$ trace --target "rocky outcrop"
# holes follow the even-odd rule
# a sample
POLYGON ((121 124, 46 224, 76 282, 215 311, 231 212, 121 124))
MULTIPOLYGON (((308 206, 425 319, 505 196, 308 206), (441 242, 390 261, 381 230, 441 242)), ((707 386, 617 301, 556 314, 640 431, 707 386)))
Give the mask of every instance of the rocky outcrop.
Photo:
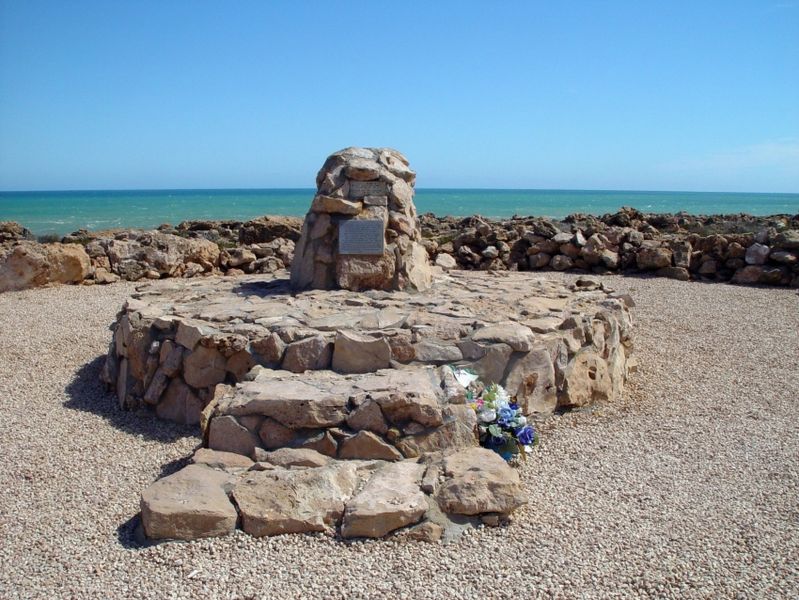
POLYGON ((384 148, 348 148, 330 155, 317 175, 317 192, 306 216, 291 268, 291 285, 295 290, 340 288, 359 291, 369 289, 392 290, 426 290, 431 284, 431 275, 427 254, 421 243, 421 235, 416 222, 416 210, 413 200, 415 176, 404 156, 395 150, 384 148))
POLYGON ((0 221, 0 244, 3 244, 20 241, 34 241, 35 237, 32 232, 18 223, 11 221, 0 221))

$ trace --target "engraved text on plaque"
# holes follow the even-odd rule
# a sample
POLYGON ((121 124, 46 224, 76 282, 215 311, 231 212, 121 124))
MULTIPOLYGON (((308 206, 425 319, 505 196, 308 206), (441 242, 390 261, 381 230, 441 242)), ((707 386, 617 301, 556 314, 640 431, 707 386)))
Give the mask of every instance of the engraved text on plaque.
POLYGON ((381 196, 386 195, 388 191, 386 183, 382 181, 358 181, 352 180, 350 183, 349 195, 350 199, 360 199, 366 196, 381 196))
POLYGON ((380 220, 359 220, 352 219, 340 222, 338 249, 340 255, 382 255, 384 250, 384 222, 380 220))

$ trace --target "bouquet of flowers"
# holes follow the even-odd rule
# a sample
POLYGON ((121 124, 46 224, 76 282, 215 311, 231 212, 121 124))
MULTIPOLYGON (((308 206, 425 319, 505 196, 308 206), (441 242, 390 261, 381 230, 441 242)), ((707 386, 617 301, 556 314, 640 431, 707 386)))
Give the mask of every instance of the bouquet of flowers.
POLYGON ((538 437, 532 424, 528 423, 519 406, 515 403, 506 390, 497 384, 483 385, 475 373, 466 369, 452 369, 456 379, 467 391, 467 401, 477 414, 480 444, 495 451, 508 461, 515 455, 520 454, 524 459, 526 451, 538 443, 538 437))

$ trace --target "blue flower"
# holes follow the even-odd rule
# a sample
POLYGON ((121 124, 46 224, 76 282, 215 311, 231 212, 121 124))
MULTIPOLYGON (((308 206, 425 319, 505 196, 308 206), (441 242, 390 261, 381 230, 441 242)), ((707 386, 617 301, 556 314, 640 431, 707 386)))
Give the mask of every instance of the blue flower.
POLYGON ((530 425, 528 425, 516 430, 515 435, 518 442, 524 445, 528 445, 532 443, 534 439, 535 435, 534 430, 530 425))
POLYGON ((510 403, 509 406, 509 408, 515 411, 518 411, 519 409, 519 408, 518 404, 514 403, 510 403))
POLYGON ((503 425, 508 424, 514 419, 516 415, 514 410, 509 407, 505 407, 498 410, 498 422, 503 425))

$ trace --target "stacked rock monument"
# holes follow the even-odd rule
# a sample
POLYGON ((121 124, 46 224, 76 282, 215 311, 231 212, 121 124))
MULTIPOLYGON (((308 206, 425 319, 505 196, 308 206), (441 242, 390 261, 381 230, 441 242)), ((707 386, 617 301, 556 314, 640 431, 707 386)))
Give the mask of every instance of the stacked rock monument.
POLYGON ((431 275, 427 253, 422 245, 413 199, 416 174, 410 169, 407 159, 397 151, 385 148, 348 148, 330 156, 317 175, 317 193, 305 218, 300 239, 297 244, 291 270, 291 285, 294 290, 343 288, 356 291, 368 289, 397 290, 412 289, 422 291, 431 287, 431 275))
POLYGON ((394 150, 350 148, 332 155, 318 175, 318 192, 303 225, 291 273, 164 282, 141 287, 120 311, 102 376, 125 408, 153 410, 158 417, 201 426, 203 444, 189 466, 152 484, 142 495, 142 524, 147 537, 187 539, 231 533, 237 526, 256 536, 304 532, 329 532, 346 538, 400 535, 424 539, 448 539, 469 526, 501 523, 525 501, 517 473, 492 451, 478 447, 476 416, 450 366, 471 367, 485 383, 502 383, 529 417, 619 398, 630 366, 631 338, 630 297, 615 295, 596 280, 584 277, 571 285, 514 272, 479 273, 431 268, 421 247, 412 199, 414 176, 405 158, 394 150))

